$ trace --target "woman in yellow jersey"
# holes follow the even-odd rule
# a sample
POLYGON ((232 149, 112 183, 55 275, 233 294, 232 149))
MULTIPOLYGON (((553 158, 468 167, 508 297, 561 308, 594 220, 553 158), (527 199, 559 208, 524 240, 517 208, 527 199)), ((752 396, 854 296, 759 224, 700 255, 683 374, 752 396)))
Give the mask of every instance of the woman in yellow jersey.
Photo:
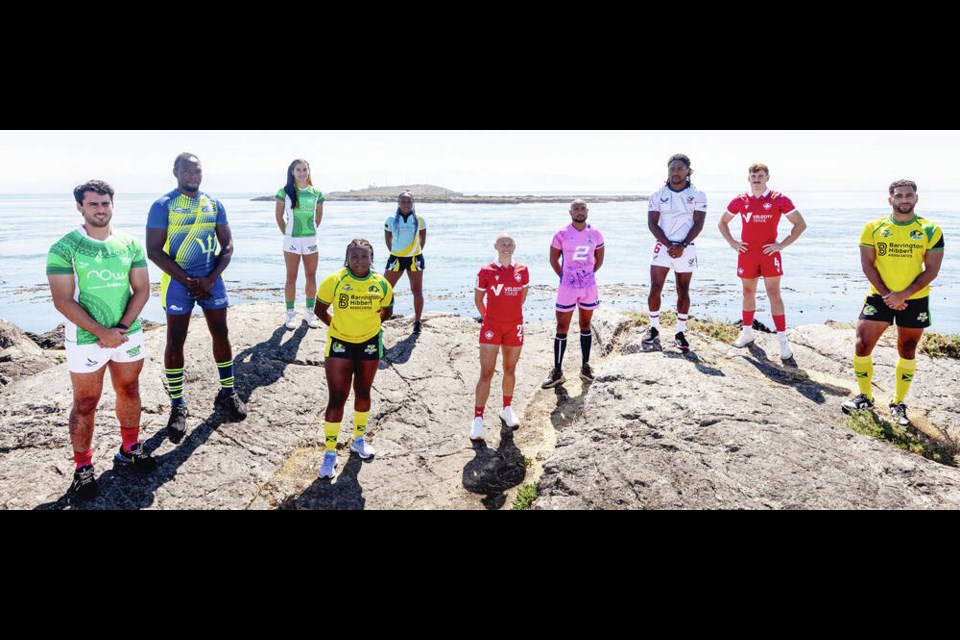
POLYGON ((386 266, 384 275, 392 287, 396 285, 405 270, 408 274, 414 302, 415 321, 413 327, 413 332, 418 335, 421 330, 421 318, 424 306, 423 285, 423 274, 425 263, 422 252, 426 242, 426 221, 416 213, 413 195, 409 191, 405 191, 398 196, 398 205, 395 215, 385 220, 385 243, 391 253, 386 266))
POLYGON ((283 235, 283 249, 286 268, 285 300, 286 308, 285 327, 292 330, 297 327, 295 305, 299 267, 302 259, 305 275, 305 320, 310 328, 318 328, 319 324, 311 305, 317 291, 316 274, 318 263, 318 253, 317 228, 322 222, 324 194, 313 187, 309 163, 305 159, 296 159, 288 167, 286 185, 276 193, 276 221, 283 235))
POLYGON ((393 292, 390 282, 370 269, 375 254, 372 246, 366 239, 355 239, 347 247, 344 268, 332 274, 322 282, 317 294, 315 312, 320 321, 329 326, 325 356, 325 369, 329 395, 324 418, 324 429, 326 440, 326 452, 318 475, 322 478, 333 478, 337 464, 336 446, 346 402, 352 385, 355 392, 354 419, 355 427, 350 449, 366 459, 375 453, 364 437, 371 406, 370 392, 383 352, 381 323, 392 316, 393 292))

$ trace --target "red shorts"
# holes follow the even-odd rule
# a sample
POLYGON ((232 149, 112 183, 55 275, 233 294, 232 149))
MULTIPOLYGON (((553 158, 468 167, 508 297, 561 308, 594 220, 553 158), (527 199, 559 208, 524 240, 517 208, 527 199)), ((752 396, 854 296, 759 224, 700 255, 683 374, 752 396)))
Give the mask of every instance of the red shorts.
POLYGON ((522 347, 524 338, 523 333, 523 326, 522 322, 518 324, 514 323, 503 323, 484 319, 481 325, 480 334, 480 344, 502 345, 516 347, 522 347))
POLYGON ((738 254, 738 277, 745 279, 755 279, 761 277, 768 278, 779 277, 783 275, 783 268, 781 254, 777 253, 770 255, 766 255, 761 251, 751 251, 738 254))

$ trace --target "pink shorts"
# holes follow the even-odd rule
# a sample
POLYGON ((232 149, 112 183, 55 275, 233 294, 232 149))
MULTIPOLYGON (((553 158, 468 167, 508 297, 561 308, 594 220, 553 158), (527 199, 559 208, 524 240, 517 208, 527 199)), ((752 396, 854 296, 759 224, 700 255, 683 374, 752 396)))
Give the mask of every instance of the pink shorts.
POLYGON ((576 288, 561 284, 558 289, 556 308, 557 312, 572 312, 577 306, 581 309, 592 310, 598 308, 600 303, 598 293, 598 289, 596 285, 586 288, 576 288))

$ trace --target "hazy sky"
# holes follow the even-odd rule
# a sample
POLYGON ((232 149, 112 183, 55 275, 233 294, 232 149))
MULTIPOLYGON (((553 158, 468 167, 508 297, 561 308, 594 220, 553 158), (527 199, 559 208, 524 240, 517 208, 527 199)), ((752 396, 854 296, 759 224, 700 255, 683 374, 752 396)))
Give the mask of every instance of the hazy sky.
POLYGON ((746 166, 759 161, 771 166, 771 186, 789 192, 804 189, 883 189, 900 176, 915 179, 923 189, 960 189, 960 131, 633 131, 507 131, 493 130, 419 131, 133 131, 0 131, 0 193, 62 193, 90 177, 109 181, 119 192, 160 194, 175 188, 171 162, 180 151, 188 151, 199 156, 204 166, 203 189, 212 194, 236 192, 273 193, 283 184, 288 163, 299 156, 311 162, 315 185, 324 191, 427 182, 462 192, 577 191, 588 193, 620 191, 648 194, 665 181, 667 157, 678 152, 691 156, 697 186, 705 190, 746 189, 746 166))

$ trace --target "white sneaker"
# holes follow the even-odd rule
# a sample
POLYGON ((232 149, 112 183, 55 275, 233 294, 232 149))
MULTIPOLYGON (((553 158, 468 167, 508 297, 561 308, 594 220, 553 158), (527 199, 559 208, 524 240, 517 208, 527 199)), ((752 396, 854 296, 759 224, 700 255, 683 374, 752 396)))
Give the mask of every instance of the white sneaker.
POLYGON ((296 329, 297 325, 296 318, 296 311, 286 311, 286 319, 284 325, 287 329, 291 330, 296 329))
POLYGON ((778 339, 780 350, 780 356, 782 360, 787 360, 793 357, 793 353, 791 349, 787 338, 785 334, 778 334, 778 339))
POLYGON ((744 327, 737 338, 732 344, 733 347, 742 348, 754 342, 755 340, 752 327, 744 327))
POLYGON ((501 418, 507 426, 515 430, 519 427, 520 423, 519 419, 517 418, 512 410, 512 407, 508 406, 508 407, 503 408, 500 414, 501 418))
POLYGON ((375 451, 373 447, 367 444, 364 436, 358 436, 360 437, 354 438, 350 446, 350 452, 356 452, 363 459, 367 459, 375 455, 375 451))
POLYGON ((320 321, 312 310, 308 310, 305 315, 305 319, 308 327, 315 329, 320 327, 320 321))
POLYGON ((483 422, 483 418, 479 417, 475 417, 473 423, 470 438, 473 441, 484 441, 483 432, 484 426, 483 422))

